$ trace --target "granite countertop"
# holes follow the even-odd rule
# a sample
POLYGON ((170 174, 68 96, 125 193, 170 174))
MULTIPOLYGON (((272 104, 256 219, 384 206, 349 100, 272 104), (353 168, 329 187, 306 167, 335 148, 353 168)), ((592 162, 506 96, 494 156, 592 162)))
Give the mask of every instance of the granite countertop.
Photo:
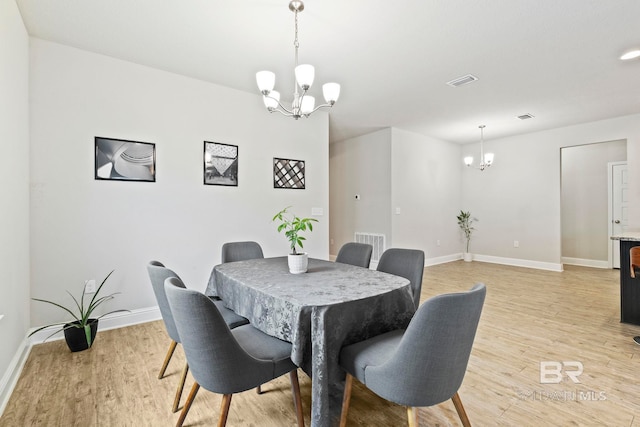
POLYGON ((640 231, 628 231, 618 235, 611 236, 611 240, 615 240, 636 241, 640 241, 640 231))

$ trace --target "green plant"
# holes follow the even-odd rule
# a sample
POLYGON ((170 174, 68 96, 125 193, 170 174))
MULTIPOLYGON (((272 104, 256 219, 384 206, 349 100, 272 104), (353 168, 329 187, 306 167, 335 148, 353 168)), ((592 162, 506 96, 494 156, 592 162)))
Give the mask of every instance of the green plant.
POLYGON ((292 254, 297 254, 296 245, 303 249, 303 242, 306 238, 298 234, 305 231, 313 231, 313 222, 319 222, 313 218, 301 218, 287 211, 291 206, 283 209, 274 216, 272 220, 273 222, 278 221, 280 222, 277 229, 278 232, 285 230, 285 235, 290 244, 292 254))
POLYGON ((463 232, 465 236, 466 240, 466 251, 464 252, 469 252, 469 245, 473 231, 476 229, 472 225, 474 221, 479 221, 475 218, 471 217, 470 211, 465 212, 461 210, 459 215, 457 215, 458 224, 460 228, 463 232))
MULTIPOLYGON (((112 270, 101 283, 87 305, 85 303, 87 284, 84 285, 80 299, 76 299, 68 290, 67 292, 75 302, 75 307, 69 308, 55 302, 36 298, 32 298, 33 300, 53 305, 67 312, 73 317, 74 321, 60 322, 43 326, 38 328, 29 334, 30 336, 46 328, 58 326, 61 327, 47 337, 45 340, 60 332, 70 328, 83 328, 86 336, 88 346, 91 347, 92 343, 90 326, 91 316, 96 308, 103 303, 112 299, 119 292, 100 297, 98 297, 102 288, 113 272, 112 270)), ((99 319, 109 314, 120 312, 129 312, 129 310, 119 309, 101 315, 94 319, 99 319)))

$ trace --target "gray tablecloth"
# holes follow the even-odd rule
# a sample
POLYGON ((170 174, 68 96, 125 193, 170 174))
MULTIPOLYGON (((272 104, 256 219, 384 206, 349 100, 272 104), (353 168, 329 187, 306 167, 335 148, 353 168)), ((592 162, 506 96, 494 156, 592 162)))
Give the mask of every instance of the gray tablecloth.
POLYGON ((207 296, 219 296, 229 308, 249 319, 252 325, 266 333, 292 343, 292 360, 312 377, 312 426, 334 426, 340 413, 340 403, 344 374, 338 366, 338 358, 341 347, 393 329, 406 327, 415 310, 409 280, 397 276, 349 265, 314 259, 310 259, 308 273, 293 275, 288 272, 287 257, 280 257, 220 264, 213 269, 206 292, 207 296))

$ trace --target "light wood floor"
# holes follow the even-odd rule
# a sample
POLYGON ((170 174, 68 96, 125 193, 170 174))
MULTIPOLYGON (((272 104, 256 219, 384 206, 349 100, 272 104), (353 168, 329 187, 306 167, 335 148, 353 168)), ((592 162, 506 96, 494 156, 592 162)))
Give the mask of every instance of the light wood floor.
MULTIPOLYGON (((640 334, 640 327, 619 323, 619 271, 572 267, 561 273, 472 262, 458 262, 425 268, 422 300, 441 293, 463 291, 479 280, 488 286, 487 297, 466 376, 459 393, 471 422, 476 426, 640 426, 640 348, 631 338, 640 334), (567 378, 560 384, 541 384, 539 366, 542 361, 579 361, 584 369, 577 385, 567 378)), ((33 348, 17 386, 0 421, 0 426, 172 426, 179 416, 169 411, 184 357, 179 347, 164 380, 157 380, 157 374, 168 345, 168 338, 160 321, 121 329, 100 332, 93 348, 85 352, 70 353, 63 341, 44 343, 33 348)), ((233 397, 228 426, 294 426, 295 418, 287 376, 263 386, 266 393, 259 396, 252 390, 233 397)), ((406 426, 406 409, 387 403, 356 383, 348 421, 355 426, 406 426)), ((201 388, 185 424, 196 426, 215 425, 221 398, 201 388)), ((434 407, 419 409, 420 426, 460 426, 452 403, 448 401, 434 407)), ((307 425, 309 421, 310 380, 301 372, 301 385, 307 425)), ((187 391, 194 380, 189 377, 187 391)))

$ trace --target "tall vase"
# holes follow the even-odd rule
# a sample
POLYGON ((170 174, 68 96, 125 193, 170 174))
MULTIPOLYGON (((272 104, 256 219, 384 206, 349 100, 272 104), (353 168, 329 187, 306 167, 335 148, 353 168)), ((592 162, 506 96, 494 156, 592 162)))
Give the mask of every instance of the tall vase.
POLYGON ((308 264, 308 253, 299 253, 297 254, 288 254, 288 262, 290 273, 295 274, 299 274, 307 272, 308 264))

